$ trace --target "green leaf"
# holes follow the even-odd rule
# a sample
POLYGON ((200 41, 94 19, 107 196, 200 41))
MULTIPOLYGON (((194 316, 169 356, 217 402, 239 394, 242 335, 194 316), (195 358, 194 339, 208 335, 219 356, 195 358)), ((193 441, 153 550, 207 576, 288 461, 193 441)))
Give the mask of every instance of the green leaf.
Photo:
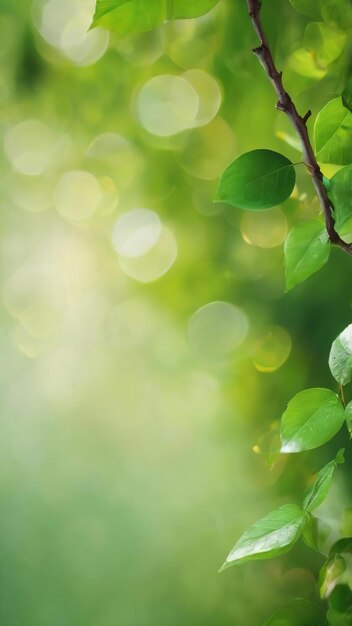
POLYGON ((342 426, 344 419, 344 409, 340 400, 336 394, 330 390, 322 388, 312 388, 299 393, 290 401, 281 421, 281 452, 286 453, 294 453, 317 448, 332 439, 342 426))
POLYGON ((333 544, 330 550, 330 555, 337 554, 343 554, 343 553, 352 555, 352 537, 348 537, 340 539, 333 544))
POLYGON ((321 569, 319 576, 319 583, 320 595, 323 600, 328 597, 336 584, 346 570, 346 560, 339 554, 335 553, 332 555, 330 555, 328 559, 321 569))
POLYGON ((337 337, 332 344, 329 357, 329 364, 330 370, 336 381, 342 385, 345 385, 352 380, 352 324, 350 324, 337 337))
POLYGON ((324 466, 318 473, 312 486, 307 489, 304 500, 303 508, 307 511, 312 511, 320 506, 320 505, 326 498, 330 488, 336 466, 343 461, 343 451, 340 450, 335 459, 324 466))
POLYGON ((315 124, 314 131, 317 159, 322 162, 344 165, 352 162, 352 114, 343 105, 340 97, 330 101, 320 112, 317 117, 315 124))
POLYGON ((304 526, 302 537, 304 543, 321 554, 327 554, 327 548, 326 544, 332 530, 331 526, 321 519, 314 516, 310 513, 308 513, 307 520, 304 526))
POLYGON ((260 149, 242 155, 230 164, 223 174, 218 187, 216 199, 230 204, 241 209, 256 210, 267 209, 281 203, 291 195, 295 184, 295 171, 292 163, 285 156, 270 150, 260 149))
POLYGON ((287 291, 306 279, 321 268, 328 260, 330 252, 330 246, 326 229, 322 223, 316 220, 312 220, 303 223, 296 226, 291 230, 286 239, 284 248, 285 260, 286 286, 287 291))
POLYGON ((348 403, 345 409, 346 424, 350 435, 352 439, 352 401, 348 403))
POLYGON ((338 28, 332 24, 327 24, 323 22, 311 22, 306 26, 304 37, 304 45, 306 49, 313 57, 318 67, 324 66, 328 65, 337 59, 341 54, 346 44, 347 35, 346 32, 338 28))
POLYGON ((263 626, 319 626, 323 624, 324 618, 324 614, 321 608, 306 600, 297 598, 277 611, 263 626))
POLYGON ((334 589, 329 598, 329 606, 333 609, 339 612, 340 614, 349 611, 350 613, 350 619, 352 616, 351 612, 352 606, 352 594, 351 590, 348 585, 342 584, 338 584, 334 589))
POLYGON ((352 76, 347 83, 343 91, 342 96, 342 101, 344 106, 350 111, 352 111, 352 76))
POLYGON ((327 613, 327 618, 329 626, 352 626, 352 612, 351 608, 347 613, 341 613, 333 609, 329 609, 327 613))
POLYGON ((311 18, 318 20, 321 18, 321 8, 322 0, 290 0, 290 2, 295 9, 311 18))
POLYGON ((350 234, 352 231, 352 165, 349 165, 340 169, 331 179, 328 191, 328 195, 334 207, 335 225, 338 232, 342 235, 350 234))
POLYGON ((305 513, 296 505, 290 504, 281 507, 253 525, 250 529, 243 534, 229 554, 225 562, 220 571, 234 564, 255 560, 273 558, 288 551, 298 539, 301 536, 305 519, 305 513))
POLYGON ((194 18, 203 15, 208 12, 217 4, 218 0, 102 0, 97 0, 95 13, 93 19, 92 27, 101 26, 116 32, 122 36, 148 31, 160 26, 167 20, 176 19, 194 18))
MULTIPOLYGON (((331 547, 328 559, 324 564, 320 571, 319 580, 320 595, 324 599, 330 596, 334 590, 336 586, 342 583, 348 585, 351 590, 352 586, 352 570, 351 566, 352 560, 352 538, 345 538, 339 540, 331 547)), ((338 608, 336 602, 334 608, 338 608)))

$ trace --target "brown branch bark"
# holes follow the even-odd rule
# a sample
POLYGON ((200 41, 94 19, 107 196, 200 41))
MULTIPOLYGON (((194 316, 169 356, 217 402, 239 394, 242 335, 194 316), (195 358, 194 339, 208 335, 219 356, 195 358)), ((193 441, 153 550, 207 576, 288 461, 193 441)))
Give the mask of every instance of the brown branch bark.
POLYGON ((276 107, 287 115, 291 122, 300 140, 301 144, 303 160, 312 179, 321 207, 324 216, 327 232, 331 243, 338 246, 348 254, 352 255, 352 245, 343 241, 335 229, 335 224, 332 212, 333 207, 323 183, 323 175, 316 159, 307 128, 307 122, 311 114, 310 110, 304 117, 300 116, 290 96, 284 88, 282 77, 282 73, 277 70, 261 20, 260 12, 261 10, 261 4, 260 0, 247 0, 248 12, 254 28, 260 42, 259 46, 252 50, 257 57, 264 69, 273 86, 278 98, 276 107))

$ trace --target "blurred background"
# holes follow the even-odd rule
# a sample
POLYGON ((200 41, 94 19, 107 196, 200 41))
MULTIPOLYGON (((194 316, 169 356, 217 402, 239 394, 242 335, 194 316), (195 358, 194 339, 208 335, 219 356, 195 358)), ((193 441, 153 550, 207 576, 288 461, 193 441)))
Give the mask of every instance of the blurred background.
MULTIPOLYGON (((300 501, 309 477, 343 445, 349 445, 344 432, 330 445, 312 453, 288 459, 278 456, 278 422, 289 398, 307 386, 334 386, 326 364, 331 341, 351 320, 352 260, 334 249, 328 267, 285 295, 282 245, 290 226, 320 213, 303 165, 297 165, 297 187, 285 205, 256 214, 213 203, 218 177, 231 160, 244 151, 262 147, 279 150, 298 164, 301 158, 291 128, 274 106, 275 96, 250 48, 256 44, 243 1, 221 0, 212 12, 198 20, 170 23, 154 32, 121 40, 104 30, 87 31, 94 9, 94 0, 0 0, 1 267, 1 367, 2 399, 0 453, 1 621, 9 626, 257 626, 294 595, 314 599, 317 572, 323 559, 301 544, 290 555, 217 573, 229 550, 246 527, 278 505, 300 501)), ((334 15, 323 43, 304 36, 307 21, 284 0, 273 0, 264 7, 264 20, 275 55, 302 114, 310 107, 315 115, 328 100, 340 93, 348 74, 351 45, 343 24, 334 15)), ((351 533, 351 463, 339 469, 324 511, 332 537, 351 533)))

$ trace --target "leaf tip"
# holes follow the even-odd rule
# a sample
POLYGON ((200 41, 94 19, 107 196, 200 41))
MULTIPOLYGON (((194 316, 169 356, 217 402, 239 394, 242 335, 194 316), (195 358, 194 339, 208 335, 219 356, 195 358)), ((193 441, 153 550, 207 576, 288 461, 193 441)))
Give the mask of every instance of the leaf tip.
POLYGON ((341 448, 338 452, 335 459, 336 464, 344 464, 345 462, 345 448, 341 448))
POLYGON ((296 453, 300 451, 297 447, 294 441, 288 441, 286 442, 282 442, 281 448, 280 449, 280 453, 283 454, 289 454, 296 453))
POLYGON ((225 561, 222 565, 218 571, 219 575, 221 573, 230 566, 230 563, 227 561, 225 561))

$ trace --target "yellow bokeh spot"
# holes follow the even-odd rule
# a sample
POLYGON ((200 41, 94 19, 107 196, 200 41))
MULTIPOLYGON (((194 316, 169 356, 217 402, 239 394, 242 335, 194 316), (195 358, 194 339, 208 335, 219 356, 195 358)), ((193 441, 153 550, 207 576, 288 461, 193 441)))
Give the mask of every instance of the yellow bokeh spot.
POLYGON ((253 360, 254 365, 259 372, 271 373, 277 370, 286 362, 290 355, 292 347, 291 337, 285 329, 279 326, 269 326, 257 341, 254 347, 253 360))

